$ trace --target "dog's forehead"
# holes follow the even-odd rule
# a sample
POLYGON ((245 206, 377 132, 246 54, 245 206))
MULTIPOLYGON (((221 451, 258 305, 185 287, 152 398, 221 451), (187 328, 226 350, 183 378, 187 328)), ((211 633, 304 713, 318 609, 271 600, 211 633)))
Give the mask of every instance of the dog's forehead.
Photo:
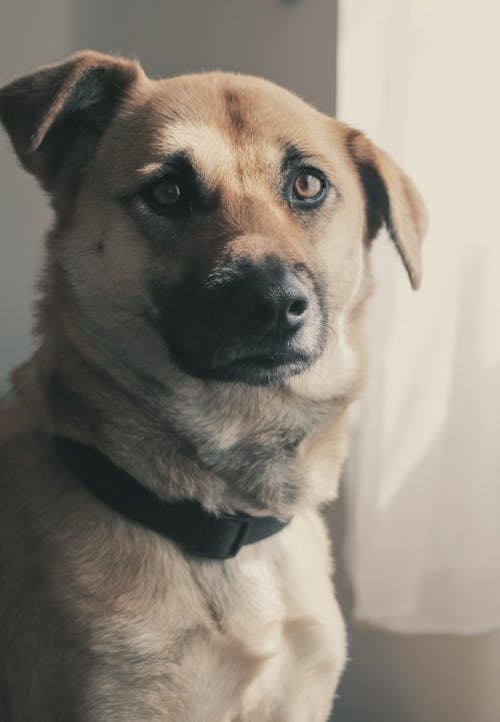
POLYGON ((288 126, 291 132, 300 131, 305 120, 311 123, 320 122, 321 114, 292 93, 262 78, 225 73, 206 73, 179 77, 154 82, 151 87, 150 101, 160 114, 164 113, 167 119, 178 119, 187 123, 213 125, 240 141, 258 138, 262 135, 272 136, 274 131, 282 132, 288 126))
POLYGON ((130 126, 126 131, 135 141, 125 143, 125 158, 130 169, 138 176, 147 176, 160 168, 166 157, 180 153, 186 154, 209 183, 217 183, 222 176, 229 180, 247 175, 252 177, 280 166, 287 148, 298 148, 306 157, 327 157, 331 148, 328 137, 332 121, 288 91, 260 78, 221 73, 210 73, 150 82, 137 101, 134 97, 127 111, 130 126))

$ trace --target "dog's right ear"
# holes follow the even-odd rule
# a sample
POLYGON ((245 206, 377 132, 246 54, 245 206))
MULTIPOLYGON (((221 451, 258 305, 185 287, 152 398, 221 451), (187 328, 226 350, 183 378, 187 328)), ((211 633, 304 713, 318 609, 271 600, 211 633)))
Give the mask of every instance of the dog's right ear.
POLYGON ((92 155, 99 138, 109 123, 119 103, 131 85, 144 74, 139 63, 90 51, 82 51, 59 63, 43 67, 33 73, 15 80, 0 90, 0 119, 7 131, 17 154, 24 168, 36 176, 47 190, 54 190, 56 180, 62 167, 70 162, 72 170, 79 170, 84 167, 92 155))

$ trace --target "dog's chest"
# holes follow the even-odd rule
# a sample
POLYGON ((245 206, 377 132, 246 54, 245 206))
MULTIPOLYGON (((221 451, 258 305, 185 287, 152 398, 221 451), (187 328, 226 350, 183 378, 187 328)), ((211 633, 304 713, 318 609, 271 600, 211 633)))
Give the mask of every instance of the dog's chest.
MULTIPOLYGON (((316 558, 297 552, 298 560, 292 557, 297 529, 278 554, 261 555, 250 551, 236 561, 223 567, 214 563, 187 566, 180 562, 175 584, 166 590, 157 585, 157 597, 148 599, 134 614, 119 610, 94 626, 92 645, 102 663, 97 666, 90 693, 99 715, 111 713, 119 699, 130 708, 138 698, 152 720, 233 720, 274 719, 272 710, 283 704, 277 698, 295 677, 295 667, 321 650, 328 656, 323 638, 329 638, 332 596, 323 551, 315 547, 316 558), (172 718, 164 713, 170 709, 180 710, 178 716, 172 718), (327 633, 316 634, 318 626, 326 626, 327 633), (269 715, 262 710, 263 699, 269 710, 269 715), (103 669, 107 677, 103 685, 103 669)), ((311 539, 301 546, 311 549, 311 539)))

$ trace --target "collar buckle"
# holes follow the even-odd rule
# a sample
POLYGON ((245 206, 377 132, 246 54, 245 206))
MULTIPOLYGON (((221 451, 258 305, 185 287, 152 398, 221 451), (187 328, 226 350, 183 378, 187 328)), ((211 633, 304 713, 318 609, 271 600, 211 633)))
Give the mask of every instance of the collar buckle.
POLYGON ((195 525, 193 532, 186 546, 191 554, 201 557, 223 560, 235 557, 249 537, 253 524, 253 518, 240 515, 221 514, 221 516, 209 515, 202 518, 199 523, 195 525))

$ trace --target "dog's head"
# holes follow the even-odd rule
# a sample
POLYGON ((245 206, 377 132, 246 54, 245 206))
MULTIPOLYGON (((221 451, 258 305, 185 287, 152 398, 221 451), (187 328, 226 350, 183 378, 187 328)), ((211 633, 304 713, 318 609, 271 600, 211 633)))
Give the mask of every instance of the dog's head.
POLYGON ((51 195, 58 220, 49 247, 57 292, 86 340, 106 354, 158 383, 178 372, 200 379, 264 386, 302 378, 314 385, 314 377, 329 377, 328 392, 333 395, 350 382, 354 367, 352 331, 369 288, 368 259, 370 242, 385 223, 415 288, 420 282, 420 247, 425 217, 420 199, 410 180, 363 135, 318 112, 292 94, 262 79, 223 73, 202 74, 155 81, 148 79, 137 63, 85 51, 11 83, 0 92, 0 115, 23 165, 51 195))

